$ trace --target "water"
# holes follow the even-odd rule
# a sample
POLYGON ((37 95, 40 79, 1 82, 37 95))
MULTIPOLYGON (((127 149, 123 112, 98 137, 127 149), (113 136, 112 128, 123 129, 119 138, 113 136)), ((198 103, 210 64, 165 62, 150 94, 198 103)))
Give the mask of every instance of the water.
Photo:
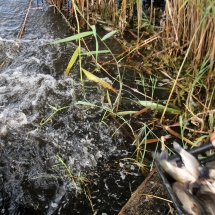
POLYGON ((103 105, 103 91, 100 87, 89 81, 85 80, 85 92, 83 92, 79 76, 79 68, 76 64, 68 78, 62 75, 72 54, 76 48, 76 44, 70 43, 49 46, 48 42, 71 35, 72 33, 60 16, 56 14, 43 1, 33 1, 21 39, 16 39, 23 22, 30 2, 26 0, 5 1, 0 0, 0 65, 0 155, 0 214, 10 215, 33 214, 93 214, 89 201, 80 189, 81 185, 76 187, 68 175, 68 171, 61 161, 69 168, 75 176, 84 175, 90 182, 86 183, 90 191, 92 203, 96 214, 117 214, 130 195, 130 187, 134 191, 142 179, 136 172, 135 167, 125 161, 118 163, 118 159, 131 156, 124 147, 125 141, 122 134, 119 130, 114 137, 110 137, 117 127, 113 122, 107 120, 108 127, 101 122, 102 110, 95 109, 75 104, 80 100, 103 105), (69 106, 55 114, 51 121, 42 126, 39 124, 55 112, 52 107, 59 108, 69 106), (124 173, 125 169, 132 174, 124 173))

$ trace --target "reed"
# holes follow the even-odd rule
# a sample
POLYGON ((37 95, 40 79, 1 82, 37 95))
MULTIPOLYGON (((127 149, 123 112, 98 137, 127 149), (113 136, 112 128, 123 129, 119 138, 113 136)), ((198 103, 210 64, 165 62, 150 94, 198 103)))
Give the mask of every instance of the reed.
MULTIPOLYGON (((170 47, 172 56, 177 56, 179 58, 183 57, 183 61, 180 66, 180 68, 176 68, 177 73, 167 104, 173 93, 181 89, 178 97, 185 98, 183 117, 184 121, 190 121, 197 125, 198 124, 201 131, 206 130, 212 131, 214 126, 208 119, 208 115, 214 115, 214 105, 215 101, 214 94, 214 85, 213 81, 215 72, 214 64, 215 60, 215 29, 214 25, 215 21, 215 2, 210 0, 173 0, 169 1, 166 1, 165 16, 165 24, 163 27, 163 43, 170 47)), ((165 113, 163 113, 161 120, 162 121, 165 113)))
POLYGON ((193 59, 193 63, 197 65, 204 59, 206 54, 210 60, 210 64, 209 77, 212 75, 212 71, 214 67, 215 51, 215 25, 214 27, 215 19, 215 2, 210 0, 174 0, 166 1, 166 9, 165 7, 166 20, 165 25, 163 29, 164 30, 169 43, 175 46, 178 50, 183 51, 188 47, 193 37, 194 37, 193 42, 190 49, 190 53, 192 53, 193 59))
MULTIPOLYGON (((143 13, 142 6, 142 1, 123 0, 119 2, 115 0, 106 1, 102 0, 91 1, 85 0, 74 0, 72 5, 68 2, 62 6, 62 1, 52 0, 56 7, 62 8, 61 11, 69 11, 69 13, 77 22, 77 34, 73 37, 79 40, 79 51, 74 53, 67 68, 67 75, 79 54, 80 74, 84 73, 89 79, 94 81, 107 89, 109 89, 117 95, 115 102, 112 102, 107 92, 108 102, 111 108, 103 109, 107 115, 119 120, 120 128, 125 125, 129 127, 134 139, 138 136, 128 120, 121 116, 135 114, 135 117, 151 108, 162 113, 160 123, 165 130, 175 136, 189 142, 189 138, 184 135, 188 122, 195 125, 194 132, 196 135, 197 129, 200 134, 211 132, 214 126, 214 120, 215 112, 214 108, 215 100, 215 87, 213 81, 214 76, 215 42, 215 31, 214 27, 215 17, 215 3, 211 0, 167 0, 163 17, 164 25, 162 25, 161 32, 155 33, 147 39, 143 39, 143 31, 141 36, 139 29, 154 23, 155 11, 151 1, 150 18, 147 22, 143 13), (136 51, 141 55, 142 49, 149 43, 153 44, 150 52, 154 52, 148 56, 143 56, 144 66, 147 66, 146 61, 154 63, 156 71, 160 71, 171 80, 167 85, 171 87, 171 92, 165 106, 159 101, 154 100, 154 92, 158 89, 156 76, 149 71, 151 86, 152 99, 148 102, 149 96, 145 94, 148 92, 143 76, 140 74, 140 81, 143 87, 144 94, 138 91, 134 91, 145 97, 145 100, 135 100, 132 102, 145 109, 134 111, 124 111, 118 112, 118 107, 121 101, 121 89, 127 86, 130 90, 134 90, 123 83, 119 68, 119 63, 130 54, 136 51), (97 20, 110 20, 121 35, 123 35, 128 23, 134 19, 135 9, 137 16, 137 43, 118 60, 113 56, 119 76, 115 77, 110 76, 103 66, 99 64, 97 60, 99 52, 99 41, 103 41, 117 32, 113 31, 105 35, 102 39, 97 35, 95 26, 91 25, 93 17, 96 24, 97 20), (113 80, 119 83, 120 87, 119 92, 97 77, 81 67, 81 56, 87 53, 82 53, 80 40, 83 40, 83 34, 94 36, 96 45, 96 51, 87 51, 93 56, 96 52, 95 61, 95 70, 101 69, 107 73, 113 80), (181 114, 180 119, 180 123, 174 125, 182 127, 181 135, 175 132, 165 125, 165 113, 168 112, 176 115, 181 114), (81 33, 80 27, 81 23, 82 19, 91 30, 90 32, 81 33), (183 108, 171 108, 175 103, 183 108), (178 94, 176 98, 172 98, 174 94, 178 94)), ((143 150, 141 142, 137 151, 137 157, 141 157, 140 161, 144 160, 144 155, 139 152, 143 150)), ((108 52, 112 55, 111 50, 105 45, 108 50, 102 50, 102 54, 108 52)), ((154 137, 153 140, 145 141, 147 144, 158 140, 154 137)), ((66 42, 65 38, 63 40, 55 42, 66 42)), ((191 141, 189 145, 195 145, 191 141)), ((88 104, 79 102, 79 105, 84 104, 88 104)), ((139 139, 136 139, 137 144, 139 139)))
MULTIPOLYGON (((104 23, 105 21, 107 25, 115 26, 113 27, 117 28, 120 34, 123 35, 124 31, 125 31, 126 27, 130 26, 130 23, 135 23, 135 27, 137 25, 138 32, 143 26, 143 19, 145 16, 143 9, 143 0, 111 0, 107 1, 103 0, 65 0, 67 1, 61 0, 50 0, 50 3, 60 10, 64 12, 64 14, 71 20, 75 19, 75 6, 77 6, 81 13, 81 15, 79 18, 79 22, 85 25, 84 18, 89 23, 95 24, 98 22, 104 23)), ((151 12, 150 19, 152 24, 152 19, 154 20, 156 15, 156 11, 154 8, 153 2, 151 2, 150 10, 151 12)))

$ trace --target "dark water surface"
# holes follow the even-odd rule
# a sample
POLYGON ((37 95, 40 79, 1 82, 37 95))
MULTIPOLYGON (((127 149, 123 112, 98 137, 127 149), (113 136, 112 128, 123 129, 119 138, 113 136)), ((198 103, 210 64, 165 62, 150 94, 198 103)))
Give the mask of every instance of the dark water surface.
POLYGON ((109 215, 117 214, 120 209, 126 202, 131 192, 140 184, 142 177, 136 173, 135 167, 125 161, 117 162, 121 158, 131 156, 124 147, 125 139, 119 130, 114 137, 110 136, 117 128, 113 122, 107 120, 108 127, 101 122, 102 110, 77 105, 76 102, 80 100, 94 103, 103 106, 103 92, 101 88, 89 81, 85 81, 85 93, 83 93, 79 78, 79 66, 75 66, 70 77, 66 77, 62 75, 69 60, 76 47, 74 43, 69 43, 57 45, 46 45, 50 41, 68 36, 72 33, 59 15, 53 13, 53 9, 41 1, 33 0, 24 31, 21 39, 16 39, 24 20, 29 3, 27 0, 0 0, 0 129, 0 214, 10 215, 45 214, 49 215, 56 214, 98 214, 109 215), (83 175, 90 181, 88 184, 95 213, 92 212, 90 204, 79 185, 75 186, 71 179, 65 166, 59 160, 59 156, 66 166, 71 169, 74 175, 83 175), (40 121, 50 116, 54 111, 51 106, 58 108, 68 106, 70 107, 56 113, 51 121, 40 127, 40 121), (124 172, 125 167, 130 174, 124 172))

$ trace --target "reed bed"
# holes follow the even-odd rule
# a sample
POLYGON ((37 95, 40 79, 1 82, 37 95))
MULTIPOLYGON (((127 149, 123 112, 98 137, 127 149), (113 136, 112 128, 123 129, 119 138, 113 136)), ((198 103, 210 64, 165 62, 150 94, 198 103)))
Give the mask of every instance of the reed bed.
MULTIPOLYGON (((165 32, 164 38, 166 39, 164 42, 164 46, 169 45, 174 47, 176 51, 186 51, 191 41, 193 41, 189 51, 192 55, 195 64, 199 64, 206 55, 210 58, 210 76, 214 67, 215 49, 215 5, 214 1, 210 0, 172 0, 166 1, 165 10, 163 13, 163 17, 160 21, 164 24, 161 30, 165 32)), ((74 5, 76 5, 81 13, 80 19, 85 18, 89 24, 90 23, 94 22, 94 24, 98 22, 98 20, 103 20, 107 22, 107 24, 113 25, 122 35, 129 24, 135 20, 139 31, 143 26, 143 18, 145 17, 145 13, 143 10, 143 0, 132 1, 134 0, 90 0, 51 0, 52 4, 66 13, 67 16, 71 18, 76 18, 74 5)), ((152 1, 148 10, 149 14, 151 24, 156 15, 155 13, 156 9, 152 1)))
MULTIPOLYGON (((170 0, 166 2, 161 21, 162 25, 159 29, 163 36, 158 31, 156 38, 153 42, 152 48, 152 52, 160 58, 158 67, 164 70, 163 74, 170 78, 172 83, 171 90, 166 106, 161 117, 161 122, 163 121, 169 102, 172 98, 173 93, 177 93, 177 105, 182 106, 184 110, 183 116, 188 122, 191 118, 201 124, 201 131, 208 129, 212 132, 214 124, 213 122, 214 114, 213 106, 215 103, 215 89, 213 81, 214 80, 215 40, 215 2, 211 0, 170 0), (159 39, 159 51, 156 47, 156 43, 159 39), (171 73, 174 69, 174 74, 171 73)), ((128 24, 135 19, 136 23, 135 29, 136 37, 136 47, 131 48, 141 54, 142 43, 143 45, 143 51, 146 44, 141 35, 139 30, 144 31, 143 27, 143 23, 145 15, 143 9, 143 0, 108 0, 76 0, 72 1, 68 0, 51 0, 54 5, 68 15, 70 18, 79 19, 78 24, 81 24, 80 19, 89 27, 91 22, 95 23, 99 20, 104 20, 109 24, 108 20, 120 34, 122 36, 128 24)), ((150 23, 154 23, 152 15, 155 17, 155 9, 152 0, 148 10, 150 23)), ((142 60, 146 62, 154 59, 150 57, 142 60)))
MULTIPOLYGON (((146 149, 146 144, 161 141, 153 132, 153 127, 158 125, 158 120, 161 128, 172 135, 191 145, 198 145, 203 138, 207 139, 214 129, 215 125, 215 111, 214 107, 215 103, 215 87, 214 83, 215 75, 214 63, 215 57, 215 31, 214 27, 215 19, 215 3, 211 0, 170 0, 166 2, 161 21, 162 25, 154 31, 154 35, 148 34, 150 38, 142 37, 147 29, 143 28, 145 15, 142 8, 142 1, 123 0, 119 2, 115 0, 106 1, 102 0, 91 1, 85 0, 74 0, 72 5, 70 0, 64 1, 51 0, 53 4, 78 23, 77 33, 73 39, 82 39, 86 36, 93 35, 96 40, 96 45, 95 70, 99 68, 107 74, 113 80, 119 83, 119 91, 84 69, 80 65, 80 70, 85 74, 88 79, 94 80, 103 87, 115 93, 112 97, 107 92, 107 98, 110 108, 104 108, 105 114, 112 116, 119 124, 120 129, 126 124, 130 130, 134 139, 133 145, 136 145, 136 160, 141 168, 145 168, 143 160, 145 159, 146 149), (99 20, 109 20, 116 30, 108 33, 100 40, 103 42, 117 32, 122 36, 129 22, 133 21, 135 16, 137 25, 132 29, 136 34, 136 44, 119 56, 120 60, 114 57, 109 61, 102 64, 97 61, 97 57, 100 53, 98 47, 98 39, 95 26, 91 24, 93 20, 95 24, 99 20), (141 82, 144 93, 148 91, 148 87, 151 87, 152 95, 148 95, 138 92, 140 96, 139 100, 128 101, 136 104, 144 109, 135 111, 127 110, 118 112, 118 108, 123 99, 121 94, 122 88, 134 90, 124 83, 119 67, 119 65, 122 59, 136 51, 138 56, 143 57, 141 62, 136 62, 134 64, 143 63, 145 69, 150 76, 150 80, 148 82, 152 84, 147 87, 146 78, 141 74, 140 69, 136 69, 138 75, 134 74, 134 79, 137 83, 141 82), (147 124, 146 122, 138 122, 142 127, 134 130, 126 116, 131 114, 135 117, 153 108, 162 113, 162 116, 157 116, 147 124), (162 103, 154 98, 154 91, 158 89, 158 85, 154 82, 157 73, 160 80, 165 76, 170 80, 165 85, 169 87, 170 91, 168 99, 162 103), (105 63, 114 63, 117 69, 118 77, 113 77, 104 69, 105 63), (80 33, 79 23, 81 25, 81 20, 91 28, 91 32, 80 33), (175 115, 174 119, 170 121, 165 119, 165 114, 169 112, 175 115), (170 127, 178 127, 181 129, 181 134, 177 133, 170 127), (149 48, 152 53, 146 56, 145 51, 149 48), (194 137, 199 137, 198 141, 193 142, 194 137), (153 46, 146 46, 150 43, 153 46), (140 75, 142 78, 135 78, 140 75), (157 71, 152 73, 152 69, 157 71), (146 100, 142 100, 144 95, 146 100)), ((78 57, 81 65, 81 44, 79 41, 79 49, 71 56, 71 61, 74 63, 78 57)), ((154 23, 155 11, 152 1, 151 2, 149 18, 152 28, 154 23)), ((80 105, 96 106, 93 104, 79 102, 80 105)), ((70 62, 66 70, 70 71, 71 67, 70 62)), ((107 50, 103 50, 111 53, 111 50, 106 46, 107 50)))
POLYGON ((212 131, 214 126, 214 106, 215 102, 214 87, 215 70, 214 66, 215 56, 215 29, 214 25, 215 21, 215 2, 210 0, 174 0, 170 1, 166 1, 166 6, 164 14, 165 20, 163 27, 164 36, 163 37, 163 43, 168 45, 171 49, 172 53, 179 58, 181 56, 183 57, 183 61, 178 69, 169 99, 171 98, 172 93, 181 89, 181 93, 180 97, 186 96, 184 116, 189 122, 190 118, 195 118, 196 123, 200 124, 200 130, 203 131, 204 129, 212 131))
POLYGON ((174 0, 166 1, 166 6, 165 10, 166 20, 165 25, 163 29, 165 31, 166 35, 168 41, 179 49, 183 51, 188 47, 192 40, 192 43, 190 49, 191 54, 192 52, 194 62, 192 63, 199 64, 207 55, 210 60, 210 64, 209 77, 212 75, 212 71, 214 67, 215 51, 215 2, 210 0, 174 0))
MULTIPOLYGON (((139 30, 142 26, 143 22, 142 18, 145 16, 143 9, 143 0, 137 0, 136 1, 130 0, 97 0, 73 0, 75 1, 67 0, 50 0, 52 4, 65 13, 70 19, 75 18, 75 4, 79 9, 81 13, 80 21, 84 17, 89 23, 93 21, 95 25, 99 20, 103 20, 107 21, 107 24, 112 25, 119 30, 119 31, 122 36, 127 26, 135 20, 139 30)), ((151 10, 151 14, 154 16, 150 16, 151 23, 154 18, 156 14, 156 10, 154 10, 154 6, 151 2, 150 7, 148 6, 147 11, 151 10)))

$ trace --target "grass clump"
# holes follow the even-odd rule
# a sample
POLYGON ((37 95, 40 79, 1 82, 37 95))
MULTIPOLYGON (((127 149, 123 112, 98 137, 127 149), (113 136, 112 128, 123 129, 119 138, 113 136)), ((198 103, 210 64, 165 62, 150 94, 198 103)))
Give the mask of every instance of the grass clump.
POLYGON ((166 20, 164 28, 166 42, 174 53, 175 51, 175 56, 182 55, 183 59, 179 68, 177 66, 174 75, 176 76, 169 99, 174 91, 179 92, 177 97, 180 104, 182 104, 181 98, 183 98, 184 111, 183 116, 186 120, 195 118, 195 121, 201 124, 199 129, 202 131, 207 130, 212 131, 214 125, 208 122, 209 114, 214 112, 213 108, 215 103, 214 90, 214 86, 213 82, 214 78, 215 42, 215 30, 214 26, 215 18, 215 3, 209 0, 175 1, 175 0, 166 2, 166 20), (175 47, 172 47, 173 43, 175 47))
MULTIPOLYGON (((206 140, 214 128, 215 98, 214 93, 215 89, 214 80, 215 73, 214 69, 215 51, 215 31, 214 27, 215 17, 215 3, 210 0, 177 1, 177 0, 166 1, 165 9, 162 14, 161 27, 154 26, 155 8, 151 3, 149 20, 142 9, 142 1, 133 1, 127 2, 123 0, 121 3, 113 1, 107 2, 102 1, 94 2, 90 5, 88 1, 74 1, 72 5, 67 5, 69 13, 75 17, 77 33, 72 37, 53 42, 57 43, 77 39, 78 47, 72 56, 66 70, 67 76, 75 61, 79 59, 81 81, 83 74, 89 79, 105 88, 105 97, 107 105, 99 106, 84 101, 78 101, 79 105, 95 106, 104 110, 103 120, 110 116, 119 124, 119 128, 123 129, 132 136, 136 150, 136 162, 143 168, 145 156, 148 152, 146 144, 156 142, 161 143, 161 134, 170 134, 173 138, 178 138, 187 143, 196 147, 206 136, 206 140), (129 31, 135 38, 135 43, 125 46, 125 50, 121 54, 115 55, 105 42, 114 35, 118 33, 122 36, 128 27, 128 23, 136 16, 137 29, 129 31), (89 24, 95 13, 105 20, 111 19, 114 28, 102 38, 98 36, 95 25, 89 24), (91 54, 92 58, 91 65, 95 68, 90 71, 83 68, 82 57, 86 54, 91 54), (86 44, 85 36, 92 36, 95 41, 95 50, 90 50, 86 44), (101 73, 94 74, 103 71, 114 83, 114 87, 98 77, 101 73), (114 76, 106 69, 108 64, 115 66, 117 72, 114 76), (102 63, 99 59, 102 54, 110 55, 110 60, 102 63), (81 32, 82 20, 91 31, 81 32), (154 134, 155 128, 161 128, 160 137, 154 134), (130 77, 125 73, 132 70, 134 75, 130 77), (85 53, 81 50, 83 44, 88 51, 85 53), (102 42, 106 50, 98 49, 102 42), (124 92, 128 92, 130 97, 124 96, 124 92), (147 35, 147 29, 154 30, 147 35), (195 142, 193 137, 197 137, 199 141, 195 142), (130 55, 134 58, 127 62, 130 55), (160 98, 161 94, 165 94, 164 99, 160 98), (159 86, 161 79, 164 86, 159 86), (112 12, 107 14, 107 10, 112 12), (144 24, 143 20, 148 20, 144 24), (142 133, 145 133, 144 139, 142 133)), ((125 40, 121 37, 117 38, 124 44, 125 40)), ((54 1, 56 8, 62 7, 54 1)))

